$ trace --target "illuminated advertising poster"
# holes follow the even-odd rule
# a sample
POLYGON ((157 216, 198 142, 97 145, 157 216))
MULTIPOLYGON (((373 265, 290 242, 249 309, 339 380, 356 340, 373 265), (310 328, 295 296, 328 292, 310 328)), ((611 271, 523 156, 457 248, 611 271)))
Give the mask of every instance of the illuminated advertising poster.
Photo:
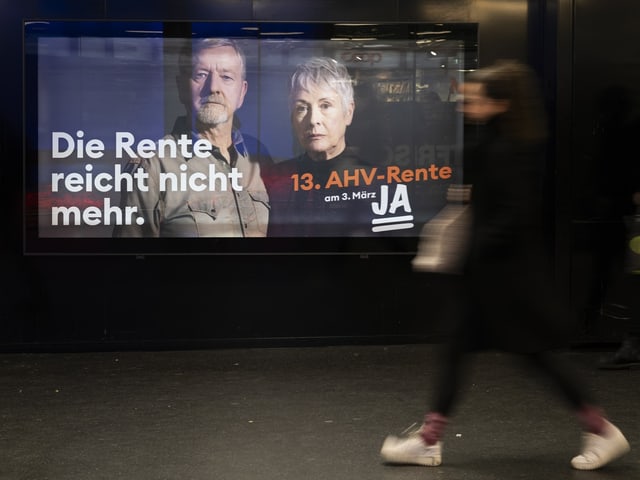
POLYGON ((67 22, 25 21, 25 252, 42 253, 390 253, 400 245, 410 246, 424 224, 444 206, 448 185, 462 182, 462 118, 456 111, 456 88, 475 56, 475 25, 354 25, 299 23, 67 22))

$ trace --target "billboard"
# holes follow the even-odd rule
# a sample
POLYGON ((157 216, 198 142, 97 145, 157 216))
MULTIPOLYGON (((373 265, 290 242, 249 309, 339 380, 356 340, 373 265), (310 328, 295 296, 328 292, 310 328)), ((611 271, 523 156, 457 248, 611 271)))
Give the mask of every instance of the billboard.
POLYGON ((24 195, 24 250, 26 254, 268 254, 275 253, 388 254, 413 252, 421 227, 444 206, 447 186, 462 182, 462 118, 456 111, 456 86, 477 62, 477 24, 366 24, 254 22, 180 22, 48 21, 24 21, 24 195))

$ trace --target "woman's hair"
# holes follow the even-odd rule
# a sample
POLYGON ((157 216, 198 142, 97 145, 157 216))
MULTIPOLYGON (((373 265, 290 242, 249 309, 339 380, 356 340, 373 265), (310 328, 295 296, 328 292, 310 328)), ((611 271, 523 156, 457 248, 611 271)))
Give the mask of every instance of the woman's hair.
POLYGON ((327 86, 336 91, 339 95, 341 99, 343 108, 346 110, 350 104, 354 101, 354 92, 352 80, 347 69, 344 65, 332 58, 328 57, 313 57, 307 61, 298 65, 291 78, 290 85, 290 106, 293 107, 295 93, 300 90, 304 90, 308 91, 313 87, 322 87, 327 86))
POLYGON ((513 60, 500 60, 492 65, 475 71, 469 74, 465 80, 467 82, 474 82, 483 84, 485 96, 495 100, 505 100, 509 102, 509 106, 506 112, 500 115, 496 120, 500 123, 500 127, 504 133, 520 141, 538 143, 546 141, 548 134, 547 117, 542 96, 536 75, 529 66, 513 60))

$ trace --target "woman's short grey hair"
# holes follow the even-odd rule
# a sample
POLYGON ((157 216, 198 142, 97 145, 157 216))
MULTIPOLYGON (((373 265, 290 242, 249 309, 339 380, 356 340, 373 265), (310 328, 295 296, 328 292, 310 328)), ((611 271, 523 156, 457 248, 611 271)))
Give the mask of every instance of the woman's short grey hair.
POLYGON ((291 78, 290 87, 290 108, 294 105, 296 92, 302 90, 309 91, 314 87, 329 87, 337 92, 341 99, 343 108, 346 110, 353 101, 354 97, 353 82, 346 67, 341 63, 334 59, 329 57, 313 57, 307 61, 298 65, 291 78))
POLYGON ((186 43, 180 53, 179 62, 180 75, 191 76, 193 67, 196 62, 198 57, 202 51, 207 49, 228 46, 234 49, 240 59, 242 67, 242 79, 246 80, 246 57, 243 50, 237 42, 229 38, 203 38, 199 39, 195 39, 186 43))

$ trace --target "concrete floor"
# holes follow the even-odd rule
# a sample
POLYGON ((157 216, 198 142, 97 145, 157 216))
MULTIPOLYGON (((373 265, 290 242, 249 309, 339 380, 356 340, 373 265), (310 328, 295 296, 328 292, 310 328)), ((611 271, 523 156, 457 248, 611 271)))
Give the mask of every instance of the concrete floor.
POLYGON ((561 400, 531 373, 516 366, 511 355, 490 352, 474 355, 468 384, 444 440, 443 465, 439 467, 397 466, 383 465, 378 452, 386 434, 397 434, 423 417, 437 363, 435 345, 397 345, 385 346, 294 347, 187 351, 0 354, 0 480, 205 480, 411 480, 415 479, 472 480, 640 479, 640 369, 608 371, 595 368, 601 352, 578 350, 557 353, 572 362, 633 446, 630 454, 597 472, 572 471, 568 461, 578 451, 581 431, 561 400))

